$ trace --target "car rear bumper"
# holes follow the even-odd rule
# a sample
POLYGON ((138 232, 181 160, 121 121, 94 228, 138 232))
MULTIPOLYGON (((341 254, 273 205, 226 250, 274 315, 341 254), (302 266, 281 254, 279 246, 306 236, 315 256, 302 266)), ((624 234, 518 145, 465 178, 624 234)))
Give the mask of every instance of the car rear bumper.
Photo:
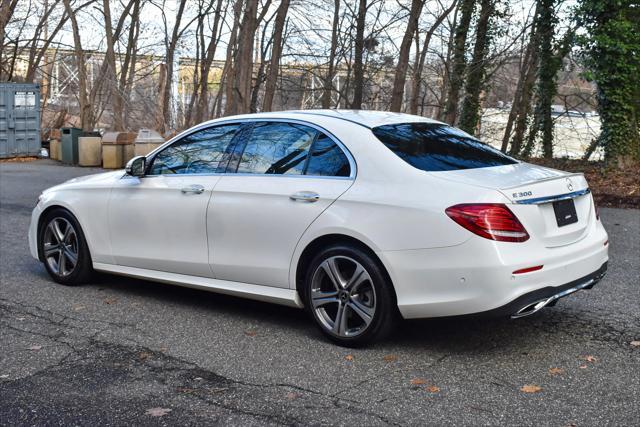
POLYGON ((555 305, 559 299, 567 296, 584 289, 591 289, 606 275, 607 267, 606 261, 598 270, 583 277, 558 287, 546 287, 530 292, 519 297, 503 306, 480 314, 489 316, 518 318, 527 316, 535 313, 545 307, 555 305))
POLYGON ((583 240, 565 246, 548 248, 534 241, 522 243, 496 242, 475 236, 460 245, 450 247, 407 251, 386 251, 377 253, 389 271, 396 292, 399 311, 405 319, 454 316, 488 312, 512 316, 527 305, 550 297, 581 284, 582 279, 601 276, 608 260, 608 235, 598 221, 583 240), (539 265, 544 266, 539 270, 515 275, 516 270, 539 265))

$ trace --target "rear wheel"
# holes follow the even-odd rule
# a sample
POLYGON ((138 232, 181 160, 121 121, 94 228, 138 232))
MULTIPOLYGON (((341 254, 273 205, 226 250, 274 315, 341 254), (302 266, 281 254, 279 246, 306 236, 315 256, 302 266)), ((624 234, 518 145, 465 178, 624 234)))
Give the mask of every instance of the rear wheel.
POLYGON ((40 232, 40 252, 44 260, 45 268, 54 281, 66 285, 78 285, 88 280, 92 272, 92 264, 90 254, 82 231, 75 217, 65 209, 54 209, 44 218, 40 232))
POLYGON ((366 252, 354 246, 346 245, 336 245, 321 251, 312 261, 306 275, 305 288, 305 304, 321 331, 331 340, 344 346, 359 346, 384 337, 392 330, 396 315, 395 299, 386 275, 375 259, 366 252))

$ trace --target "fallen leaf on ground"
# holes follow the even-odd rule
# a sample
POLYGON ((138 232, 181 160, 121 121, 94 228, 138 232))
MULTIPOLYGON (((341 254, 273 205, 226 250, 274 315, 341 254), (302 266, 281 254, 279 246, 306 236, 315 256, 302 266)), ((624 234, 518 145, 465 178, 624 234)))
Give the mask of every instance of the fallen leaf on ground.
POLYGON ((27 349, 33 351, 38 351, 42 349, 42 346, 38 345, 34 345, 30 347, 27 349))
POLYGON ((581 365, 580 364, 579 369, 586 369, 587 367, 587 365, 581 365))
POLYGON ((583 359, 587 361, 588 362, 593 363, 597 361, 597 359, 596 357, 591 355, 587 355, 586 357, 585 355, 583 359))
POLYGON ((393 362, 398 360, 398 357, 395 355, 387 355, 383 357, 383 360, 386 362, 393 362))
POLYGON ((4 159, 0 159, 0 163, 22 163, 34 161, 38 159, 39 158, 35 157, 29 156, 31 157, 15 157, 4 159))
POLYGON ((542 389, 541 387, 536 385, 531 384, 529 385, 525 385, 520 388, 521 391, 527 393, 536 393, 541 391, 542 389))
POLYGON ((562 374, 565 371, 561 368, 556 368, 558 367, 549 369, 549 374, 554 375, 562 374))
POLYGON ((298 393, 292 392, 290 392, 286 394, 286 398, 289 400, 293 400, 298 398, 300 395, 298 393))
POLYGON ((247 330, 249 331, 245 331, 244 334, 250 337, 255 337, 257 334, 258 333, 252 330, 247 330))
POLYGON ((426 380, 422 378, 413 378, 415 379, 411 379, 410 383, 413 385, 421 385, 426 384, 426 380))
POLYGON ((145 360, 152 356, 151 353, 145 352, 143 351, 138 354, 138 358, 142 361, 146 361, 145 360))
POLYGON ((345 360, 350 361, 350 362, 354 361, 354 356, 350 354, 345 356, 345 360))
POLYGON ((156 407, 158 408, 152 408, 148 409, 145 413, 148 415, 155 417, 161 417, 167 414, 173 410, 170 410, 172 409, 156 407))
POLYGON ((438 393, 440 390, 441 389, 437 386, 433 385, 426 387, 427 391, 428 391, 432 393, 438 393))
POLYGON ((106 298, 105 300, 104 298, 104 303, 107 304, 113 304, 117 302, 117 299, 115 298, 106 298))
POLYGON ((636 347, 640 347, 640 341, 631 341, 630 344, 631 346, 636 347))
POLYGON ((75 305, 73 308, 74 311, 80 311, 86 308, 85 307, 84 305, 75 305))

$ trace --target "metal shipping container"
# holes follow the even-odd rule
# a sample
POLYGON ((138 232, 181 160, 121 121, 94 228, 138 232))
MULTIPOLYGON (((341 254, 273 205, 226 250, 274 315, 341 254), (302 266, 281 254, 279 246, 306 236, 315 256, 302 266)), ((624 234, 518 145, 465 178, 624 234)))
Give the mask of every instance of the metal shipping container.
POLYGON ((38 154, 41 147, 40 128, 40 84, 14 83, 2 82, 0 86, 0 158, 5 158, 21 156, 34 156, 38 154))

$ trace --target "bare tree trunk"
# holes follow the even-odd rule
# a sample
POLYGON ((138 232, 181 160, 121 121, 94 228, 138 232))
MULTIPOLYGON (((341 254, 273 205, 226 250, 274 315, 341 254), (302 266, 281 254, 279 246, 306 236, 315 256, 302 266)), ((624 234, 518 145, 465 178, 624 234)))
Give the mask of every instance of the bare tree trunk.
POLYGON ((5 70, 5 66, 6 62, 4 57, 6 47, 5 44, 6 27, 10 20, 19 0, 3 0, 0 4, 0 80, 9 80, 9 75, 8 70, 5 70))
POLYGON ((416 57, 416 61, 413 68, 411 97, 410 99, 409 110, 410 114, 417 114, 420 97, 420 89, 423 70, 431 39, 437 29, 456 6, 457 0, 452 2, 450 6, 439 15, 434 23, 426 34, 420 54, 416 57))
MULTIPOLYGON (((45 53, 49 46, 68 19, 66 12, 64 13, 51 34, 47 34, 48 26, 48 21, 52 12, 56 9, 59 4, 59 0, 56 0, 54 4, 49 7, 45 2, 45 10, 34 31, 32 39, 29 43, 30 45, 27 68, 25 75, 25 80, 31 82, 35 80, 36 72, 45 53), (46 34, 41 38, 43 32, 46 34), (43 40, 42 44, 39 43, 43 40)), ((88 4, 85 4, 76 9, 76 12, 83 7, 88 4)))
POLYGON ((495 10, 495 0, 481 0, 481 6, 476 31, 476 37, 473 54, 472 61, 469 67, 465 88, 465 93, 459 123, 460 128, 470 134, 474 134, 479 121, 480 105, 480 94, 485 83, 486 67, 486 56, 490 43, 491 19, 495 10))
POLYGON ((243 16, 238 41, 238 50, 236 56, 231 83, 232 87, 232 98, 227 100, 228 104, 226 114, 229 115, 246 113, 250 112, 251 86, 253 70, 253 47, 255 34, 257 27, 257 8, 258 0, 247 0, 247 4, 243 16))
MULTIPOLYGON (((530 100, 530 92, 532 85, 527 85, 530 79, 535 78, 535 46, 536 26, 537 12, 535 12, 528 43, 525 51, 513 100, 502 141, 501 151, 506 153, 507 151, 514 123, 518 117, 522 114, 522 102, 528 87, 529 93, 528 99, 530 100)), ((516 148, 519 152, 520 147, 516 148)))
POLYGON ((327 73, 323 82, 322 108, 331 108, 331 93, 333 86, 333 80, 335 72, 335 62, 338 39, 338 31, 340 19, 340 0, 334 0, 334 12, 332 26, 332 32, 327 73))
POLYGON ((274 30, 272 50, 269 68, 266 79, 263 106, 263 111, 271 111, 276 88, 276 84, 279 71, 279 67, 283 46, 283 34, 284 26, 289 6, 289 0, 282 0, 278 8, 274 25, 274 30))
POLYGON ((88 95, 88 84, 84 54, 81 42, 80 32, 75 13, 70 4, 70 0, 63 0, 66 11, 69 16, 71 23, 74 42, 74 47, 78 70, 79 97, 80 119, 82 129, 86 131, 93 131, 95 124, 95 119, 92 107, 89 102, 88 95))
POLYGON ((219 30, 221 19, 223 20, 227 12, 222 13, 222 0, 218 0, 215 11, 215 16, 212 31, 212 35, 208 46, 206 56, 202 64, 202 69, 200 75, 200 82, 199 86, 200 92, 198 95, 198 102, 196 118, 197 123, 205 120, 208 115, 208 96, 208 89, 209 75, 217 47, 220 37, 219 30))
POLYGON ((200 77, 200 73, 202 69, 202 63, 205 59, 206 55, 205 51, 204 26, 207 15, 212 3, 204 10, 202 8, 203 4, 202 2, 198 2, 199 11, 198 11, 195 35, 196 44, 195 49, 195 62, 193 65, 192 81, 193 87, 188 105, 184 114, 184 127, 188 127, 191 126, 194 107, 196 104, 199 91, 200 77))
POLYGON ((401 112, 402 104, 404 97, 404 92, 408 67, 411 44, 418 25, 418 21, 424 4, 424 0, 412 0, 408 23, 400 46, 398 62, 395 71, 395 75, 390 106, 390 111, 401 112))
MULTIPOLYGON (((156 109, 155 122, 155 126, 158 131, 165 129, 164 115, 163 110, 163 105, 164 101, 162 97, 158 97, 158 104, 156 109)), ((159 66, 159 88, 158 93, 162 95, 165 91, 165 87, 167 83, 167 68, 166 64, 162 63, 159 66)))
POLYGON ((517 155, 521 152, 527 128, 529 115, 531 111, 533 92, 535 84, 538 61, 537 54, 534 48, 532 52, 522 89, 516 116, 514 133, 509 151, 510 154, 517 155))
POLYGON ((543 157, 548 158, 553 158, 554 122, 552 115, 552 105, 558 89, 557 78, 558 73, 562 66, 564 58, 571 48, 574 33, 574 29, 567 30, 561 41, 554 47, 554 39, 556 31, 555 25, 559 22, 556 13, 557 0, 541 0, 539 3, 540 17, 538 29, 537 52, 538 59, 536 97, 533 125, 530 129, 528 140, 522 155, 530 156, 533 152, 537 136, 542 133, 542 141, 543 157))
POLYGON ((160 92, 162 101, 161 111, 163 119, 163 121, 158 129, 159 132, 164 133, 167 129, 166 127, 171 121, 172 112, 170 106, 172 94, 172 90, 174 63, 174 56, 178 41, 181 34, 180 27, 183 14, 186 4, 186 0, 180 0, 171 38, 166 47, 166 55, 165 59, 166 67, 166 77, 164 80, 163 92, 160 92))
POLYGON ((358 10, 356 20, 356 27, 355 50, 353 66, 354 77, 353 78, 353 86, 354 90, 353 99, 350 107, 357 110, 362 108, 364 85, 364 66, 363 62, 364 52, 364 36, 367 8, 367 0, 359 0, 358 10))
POLYGON ((133 88, 133 82, 135 75, 135 71, 137 60, 138 41, 140 30, 140 0, 135 0, 131 15, 131 20, 127 42, 127 46, 121 73, 119 86, 122 92, 124 104, 121 114, 124 122, 124 128, 127 129, 128 125, 129 110, 128 106, 131 99, 131 92, 133 88))
POLYGON ((464 74, 466 67, 465 54, 465 50, 468 32, 475 6, 475 0, 462 0, 461 7, 461 18, 455 29, 452 70, 449 76, 449 87, 444 112, 445 116, 444 121, 452 125, 456 122, 460 90, 463 84, 464 74))
MULTIPOLYGON (((227 51, 225 65, 225 69, 223 73, 224 83, 225 81, 226 104, 224 110, 225 115, 230 115, 235 108, 235 106, 230 105, 234 103, 235 99, 233 91, 233 82, 236 66, 238 43, 238 37, 240 29, 240 21, 244 0, 236 0, 234 7, 234 19, 229 41, 227 51)), ((221 96, 218 96, 218 103, 222 102, 221 96)), ((220 108, 221 104, 218 109, 219 113, 221 113, 220 108)), ((222 84, 220 89, 222 90, 222 84)))
POLYGON ((506 153, 513 129, 513 125, 520 111, 520 105, 523 94, 524 83, 529 69, 532 56, 532 45, 530 41, 527 47, 525 53, 522 65, 520 69, 519 77, 513 99, 502 140, 501 151, 506 153))
POLYGON ((267 38, 268 22, 274 17, 272 16, 264 25, 261 33, 260 40, 259 55, 256 59, 259 63, 254 84, 251 89, 250 112, 255 114, 258 110, 258 101, 261 88, 266 79, 266 68, 267 64, 266 57, 268 50, 270 49, 273 42, 273 34, 270 34, 268 41, 267 38))
MULTIPOLYGON (((109 55, 105 55, 98 72, 96 76, 91 83, 91 88, 88 95, 88 102, 93 111, 92 114, 95 123, 97 123, 105 107, 106 100, 102 89, 105 83, 115 84, 116 78, 107 77, 110 71, 109 59, 109 55)), ((124 26, 124 23, 133 5, 135 0, 129 0, 122 12, 115 27, 111 34, 112 40, 118 40, 124 26)), ((90 0, 90 4, 95 0, 90 0)))
POLYGON ((108 81, 109 89, 110 87, 113 120, 113 127, 115 131, 124 131, 124 125, 122 112, 124 103, 118 85, 118 81, 116 77, 116 62, 115 51, 110 7, 110 0, 103 0, 103 7, 105 22, 105 27, 106 43, 107 47, 105 60, 107 61, 108 67, 105 77, 108 81))

